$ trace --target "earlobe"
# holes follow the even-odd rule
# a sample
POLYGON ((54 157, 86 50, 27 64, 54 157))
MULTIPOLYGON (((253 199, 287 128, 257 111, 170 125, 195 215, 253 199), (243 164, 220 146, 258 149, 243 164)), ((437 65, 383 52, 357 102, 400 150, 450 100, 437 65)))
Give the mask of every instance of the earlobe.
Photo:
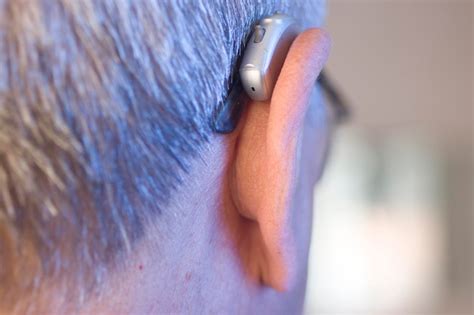
POLYGON ((281 291, 289 289, 298 273, 298 253, 295 247, 295 231, 291 223, 296 209, 291 209, 294 188, 297 180, 296 168, 297 164, 297 148, 310 95, 316 79, 328 57, 330 41, 327 35, 319 29, 310 29, 300 34, 293 43, 288 54, 277 82, 270 102, 250 102, 238 139, 231 186, 233 199, 236 209, 247 224, 241 224, 241 250, 247 254, 246 263, 253 266, 249 269, 265 284, 281 291), (248 225, 248 220, 255 223, 248 225))

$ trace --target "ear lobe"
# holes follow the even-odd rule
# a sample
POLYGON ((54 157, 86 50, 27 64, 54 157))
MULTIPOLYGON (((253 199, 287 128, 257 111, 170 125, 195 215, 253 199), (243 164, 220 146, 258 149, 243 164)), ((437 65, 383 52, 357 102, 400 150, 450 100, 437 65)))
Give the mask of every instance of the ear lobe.
POLYGON ((292 44, 274 89, 271 102, 250 102, 238 140, 232 183, 232 194, 234 203, 240 215, 256 223, 250 230, 249 224, 241 224, 240 237, 246 239, 240 242, 241 251, 251 256, 244 259, 253 266, 249 269, 265 284, 281 291, 289 288, 297 275, 298 254, 295 248, 294 230, 291 223, 294 213, 291 208, 292 198, 296 180, 297 150, 310 95, 316 80, 328 56, 330 41, 327 35, 320 29, 310 29, 300 34, 292 44))

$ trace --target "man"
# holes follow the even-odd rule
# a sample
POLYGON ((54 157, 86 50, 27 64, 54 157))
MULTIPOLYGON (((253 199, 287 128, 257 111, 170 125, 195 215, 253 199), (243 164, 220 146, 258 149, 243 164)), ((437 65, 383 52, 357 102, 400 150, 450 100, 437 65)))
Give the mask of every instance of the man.
POLYGON ((260 19, 278 11, 293 16, 305 26, 320 25, 324 2, 284 1, 134 1, 52 0, 34 1, 0 0, 0 311, 5 313, 59 314, 72 313, 99 314, 218 313, 301 313, 304 296, 311 223, 313 187, 321 171, 329 132, 328 117, 315 89, 315 81, 328 56, 329 42, 327 35, 319 29, 307 29, 298 36, 290 49, 270 101, 248 103, 235 131, 227 135, 212 132, 212 121, 227 95, 242 47, 254 24, 260 19))

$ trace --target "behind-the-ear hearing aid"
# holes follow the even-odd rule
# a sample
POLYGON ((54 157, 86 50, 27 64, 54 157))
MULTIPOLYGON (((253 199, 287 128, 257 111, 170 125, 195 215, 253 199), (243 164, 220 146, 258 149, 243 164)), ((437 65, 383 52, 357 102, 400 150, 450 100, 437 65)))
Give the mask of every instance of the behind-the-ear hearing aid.
POLYGON ((278 13, 263 19, 254 27, 254 30, 249 39, 240 63, 239 72, 232 77, 230 87, 227 96, 218 107, 211 122, 211 126, 212 130, 218 133, 224 134, 232 132, 236 127, 243 109, 249 100, 249 97, 254 100, 261 101, 268 100, 271 96, 275 84, 290 46, 292 42, 297 36, 299 29, 294 19, 286 15, 278 13))
POLYGON ((289 16, 282 14, 276 14, 269 17, 264 18, 255 26, 254 31, 247 44, 239 70, 240 78, 243 88, 251 99, 258 101, 264 101, 270 99, 275 84, 280 72, 289 49, 292 43, 300 31, 299 27, 295 20, 289 16))
MULTIPOLYGON (((242 112, 250 98, 256 101, 265 101, 270 99, 276 82, 290 47, 300 31, 298 23, 289 16, 277 13, 259 21, 249 39, 242 58, 240 62, 239 73, 233 76, 227 96, 218 107, 211 122, 211 128, 214 132, 222 134, 230 133, 235 130, 242 112)), ((318 82, 334 108, 337 121, 343 121, 349 114, 347 105, 338 90, 333 86, 323 70, 318 78, 318 82)))

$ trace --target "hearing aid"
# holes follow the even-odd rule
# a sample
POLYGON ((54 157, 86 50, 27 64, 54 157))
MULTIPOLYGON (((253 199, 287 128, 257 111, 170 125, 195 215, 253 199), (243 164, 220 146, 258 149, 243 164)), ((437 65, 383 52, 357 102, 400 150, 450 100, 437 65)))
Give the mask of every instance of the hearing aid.
POLYGON ((212 131, 221 134, 227 134, 233 132, 236 128, 241 116, 243 110, 250 100, 263 101, 270 99, 277 79, 279 75, 290 46, 300 31, 300 27, 294 19, 287 15, 278 13, 261 20, 255 25, 241 56, 237 64, 239 71, 234 73, 230 80, 230 84, 227 96, 223 99, 214 113, 210 123, 212 131))
POLYGON ((249 39, 241 62, 239 71, 241 84, 247 95, 252 99, 256 101, 264 101, 270 99, 277 79, 279 75, 290 46, 298 34, 300 30, 299 26, 294 19, 289 16, 282 14, 276 14, 260 20, 255 26, 252 34, 249 39))
MULTIPOLYGON (((278 13, 263 19, 256 24, 243 53, 237 64, 239 71, 235 72, 230 82, 228 94, 219 105, 211 120, 211 129, 215 132, 221 134, 229 134, 236 129, 243 110, 250 100, 261 101, 269 100, 289 49, 292 43, 301 30, 299 24, 289 16, 278 13)), ((329 79, 323 69, 318 77, 317 82, 327 97, 335 113, 336 122, 340 123, 345 121, 350 114, 346 100, 337 88, 329 79)))

